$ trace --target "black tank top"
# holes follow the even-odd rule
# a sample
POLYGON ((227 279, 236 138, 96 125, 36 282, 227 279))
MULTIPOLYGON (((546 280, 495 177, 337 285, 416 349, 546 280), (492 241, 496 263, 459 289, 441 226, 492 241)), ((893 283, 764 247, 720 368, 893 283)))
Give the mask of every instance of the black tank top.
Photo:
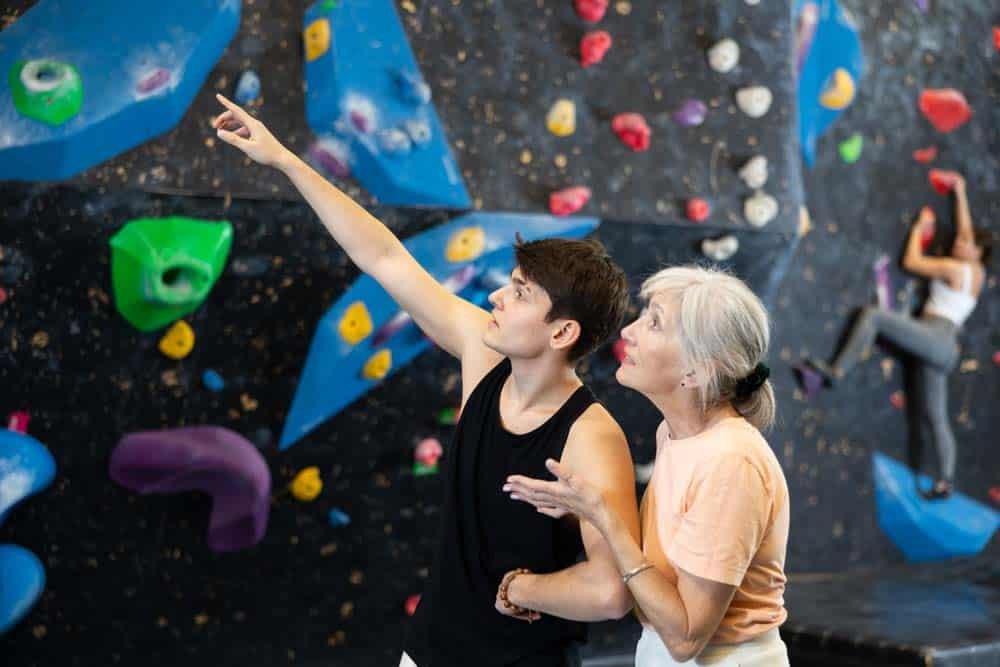
POLYGON ((551 573, 574 565, 583 548, 578 524, 569 517, 558 521, 537 512, 532 505, 511 499, 501 489, 508 475, 519 474, 541 479, 553 479, 543 463, 548 457, 560 460, 571 426, 596 399, 583 385, 545 423, 528 433, 515 435, 502 428, 499 412, 500 391, 511 372, 511 362, 505 359, 486 375, 471 394, 463 410, 446 460, 444 505, 435 561, 421 601, 408 629, 404 649, 419 667, 562 665, 562 654, 573 641, 585 641, 587 625, 546 615, 532 624, 501 615, 494 607, 498 585, 506 572, 523 566, 535 573, 551 573))

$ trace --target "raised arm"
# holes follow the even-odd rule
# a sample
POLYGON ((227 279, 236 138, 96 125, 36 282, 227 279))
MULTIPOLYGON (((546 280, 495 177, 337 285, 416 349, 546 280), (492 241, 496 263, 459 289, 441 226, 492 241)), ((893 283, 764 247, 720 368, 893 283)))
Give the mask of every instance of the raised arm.
POLYGON ((956 237, 970 243, 975 241, 973 228, 966 190, 966 183, 964 177, 957 176, 953 190, 955 197, 956 237))
MULTIPOLYGON (((414 320, 419 327, 438 345, 460 360, 471 351, 478 353, 489 316, 484 310, 454 295, 433 278, 410 254, 399 240, 387 227, 281 144, 262 123, 222 95, 216 96, 227 109, 213 121, 219 138, 241 150, 256 162, 277 168, 287 176, 310 205, 332 236, 361 270, 374 278, 414 320)), ((497 360, 489 359, 484 364, 487 368, 497 360)))
MULTIPOLYGON (((508 600, 521 607, 572 620, 590 622, 621 618, 633 607, 632 598, 623 582, 611 547, 595 526, 581 518, 580 529, 587 559, 557 573, 521 575, 514 578, 508 590, 508 600)), ((620 428, 600 405, 593 405, 574 426, 567 441, 561 464, 564 470, 576 475, 599 493, 621 519, 622 529, 637 542, 639 538, 639 522, 632 460, 625 437, 620 428)))
POLYGON ((902 263, 903 268, 912 273, 928 278, 936 278, 946 281, 953 286, 961 281, 961 265, 958 261, 944 257, 928 257, 923 253, 922 236, 926 230, 933 225, 935 220, 933 212, 930 208, 924 207, 921 211, 911 229, 902 263))

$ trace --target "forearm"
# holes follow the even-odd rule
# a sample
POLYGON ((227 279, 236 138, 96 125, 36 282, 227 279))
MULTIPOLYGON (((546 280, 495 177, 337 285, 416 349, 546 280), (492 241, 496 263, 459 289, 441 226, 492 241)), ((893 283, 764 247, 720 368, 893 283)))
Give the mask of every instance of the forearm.
POLYGON ((971 240, 973 237, 973 229, 967 195, 963 186, 955 189, 955 205, 957 236, 967 238, 971 240))
POLYGON ((392 232, 381 222, 319 174, 300 158, 287 150, 277 166, 288 177, 312 208, 335 240, 362 271, 370 273, 380 259, 400 249, 402 245, 392 232))
MULTIPOLYGON (((689 632, 688 614, 676 586, 671 584, 656 568, 651 568, 631 578, 627 585, 636 605, 668 646, 674 642, 687 640, 689 632)), ((621 573, 628 572, 641 565, 645 560, 644 554, 632 535, 622 522, 607 518, 602 524, 601 531, 611 548, 621 573)))
POLYGON ((594 565, 588 560, 560 571, 548 574, 526 574, 515 577, 508 590, 508 598, 512 603, 524 608, 574 621, 593 622, 616 619, 625 615, 632 606, 618 573, 594 565))
POLYGON ((912 270, 913 263, 920 260, 923 256, 923 249, 921 241, 919 228, 915 225, 911 231, 908 240, 902 263, 903 267, 908 270, 912 270))

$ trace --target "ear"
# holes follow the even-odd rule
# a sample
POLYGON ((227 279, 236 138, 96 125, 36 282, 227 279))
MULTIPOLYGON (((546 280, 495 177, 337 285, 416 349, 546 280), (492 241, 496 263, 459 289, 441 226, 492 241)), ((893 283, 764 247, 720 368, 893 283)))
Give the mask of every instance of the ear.
POLYGON ((706 363, 702 363, 693 365, 686 371, 682 380, 687 388, 704 386, 707 383, 710 376, 710 369, 706 363))
POLYGON ((554 322, 552 332, 550 338, 550 348, 557 350, 568 350, 579 340, 581 333, 580 323, 575 320, 565 319, 559 319, 554 322))

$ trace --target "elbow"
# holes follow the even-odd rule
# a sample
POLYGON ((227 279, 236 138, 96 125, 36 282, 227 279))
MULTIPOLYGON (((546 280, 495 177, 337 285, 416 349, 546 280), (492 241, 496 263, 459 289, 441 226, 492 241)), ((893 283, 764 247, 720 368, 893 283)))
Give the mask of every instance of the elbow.
POLYGON ((681 639, 671 642, 664 642, 669 653, 674 660, 679 663, 685 663, 697 657, 703 649, 706 642, 687 639, 681 639))
POLYGON ((633 606, 632 596, 624 585, 616 582, 615 585, 609 586, 602 597, 601 614, 605 620, 617 620, 622 618, 630 612, 633 606))
POLYGON ((911 253, 907 253, 904 257, 901 264, 903 269, 910 272, 913 272, 914 262, 911 253))

